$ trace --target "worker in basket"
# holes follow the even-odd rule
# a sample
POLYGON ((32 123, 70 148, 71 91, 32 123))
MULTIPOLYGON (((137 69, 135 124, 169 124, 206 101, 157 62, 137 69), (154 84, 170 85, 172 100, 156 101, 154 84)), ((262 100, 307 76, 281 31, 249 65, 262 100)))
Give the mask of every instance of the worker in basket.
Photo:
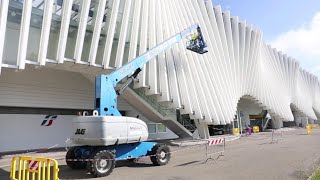
POLYGON ((193 45, 197 45, 198 35, 197 33, 194 33, 191 38, 192 42, 193 45))

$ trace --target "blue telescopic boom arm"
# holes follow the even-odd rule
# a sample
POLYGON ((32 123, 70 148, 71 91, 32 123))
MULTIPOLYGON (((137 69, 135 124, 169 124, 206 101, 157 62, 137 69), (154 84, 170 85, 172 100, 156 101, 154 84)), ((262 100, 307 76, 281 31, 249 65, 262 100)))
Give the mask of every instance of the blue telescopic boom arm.
MULTIPOLYGON (((200 28, 197 24, 195 24, 177 34, 160 44, 124 65, 122 67, 107 75, 96 75, 95 104, 95 110, 101 115, 122 116, 121 115, 117 108, 117 98, 134 79, 143 68, 146 63, 153 59, 161 53, 174 45, 174 44, 180 42, 184 38, 189 35, 196 30, 199 41, 203 44, 203 46, 199 46, 202 51, 206 47, 200 28), (129 77, 128 81, 117 91, 115 89, 116 85, 126 77, 129 77)), ((207 52, 206 50, 202 52, 207 52)))

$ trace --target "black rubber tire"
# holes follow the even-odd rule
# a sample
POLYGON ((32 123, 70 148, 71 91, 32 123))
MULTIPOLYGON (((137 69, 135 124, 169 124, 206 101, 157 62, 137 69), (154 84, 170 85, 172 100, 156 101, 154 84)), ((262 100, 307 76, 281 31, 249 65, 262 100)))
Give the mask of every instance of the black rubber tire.
POLYGON ((115 167, 115 158, 113 154, 110 151, 106 150, 100 150, 102 151, 97 151, 92 153, 90 156, 91 162, 90 160, 87 164, 87 170, 95 177, 102 177, 107 176, 112 173, 112 172, 115 167))
POLYGON ((75 159, 79 159, 76 156, 75 152, 74 152, 76 148, 77 147, 73 147, 69 149, 66 154, 66 164, 72 169, 85 169, 86 165, 85 163, 80 161, 76 161, 75 159))
POLYGON ((151 162, 152 160, 153 165, 159 166, 166 165, 170 160, 171 156, 170 149, 167 145, 161 144, 156 144, 152 149, 151 155, 150 158, 151 162))

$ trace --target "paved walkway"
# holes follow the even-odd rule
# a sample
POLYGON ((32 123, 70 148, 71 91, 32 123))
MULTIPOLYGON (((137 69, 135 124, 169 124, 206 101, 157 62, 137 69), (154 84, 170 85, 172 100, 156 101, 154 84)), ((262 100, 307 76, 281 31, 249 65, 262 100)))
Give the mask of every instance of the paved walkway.
MULTIPOLYGON (((227 143, 225 154, 228 159, 221 158, 215 162, 211 160, 206 163, 205 149, 205 145, 182 147, 172 147, 172 151, 178 151, 172 154, 172 158, 169 164, 165 166, 157 167, 152 166, 149 159, 142 159, 137 163, 119 162, 113 172, 110 176, 97 179, 110 179, 120 180, 124 179, 161 180, 173 180, 210 179, 229 180, 240 179, 265 180, 306 179, 311 173, 314 168, 320 164, 320 131, 316 128, 311 135, 306 135, 306 129, 298 129, 296 130, 283 132, 282 140, 280 140, 276 143, 270 145, 271 139, 271 133, 264 133, 254 134, 248 137, 242 137, 241 139, 227 143)), ((92 177, 83 170, 70 170, 65 164, 64 160, 59 160, 60 176, 61 179, 91 179, 92 177)), ((8 167, 0 168, 0 179, 8 179, 9 175, 8 171, 8 167)), ((63 159, 64 152, 50 153, 44 155, 63 159)), ((279 132, 276 133, 275 139, 279 138, 279 132)), ((2 158, 0 165, 5 161, 2 158)))

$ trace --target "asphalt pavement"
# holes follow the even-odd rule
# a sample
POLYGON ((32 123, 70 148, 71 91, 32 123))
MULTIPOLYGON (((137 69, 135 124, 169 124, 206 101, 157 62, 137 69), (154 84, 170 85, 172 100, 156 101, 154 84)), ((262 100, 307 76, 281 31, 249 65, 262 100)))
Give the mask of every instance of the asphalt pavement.
MULTIPOLYGON (((199 179, 208 180, 206 179, 231 180, 237 179, 244 180, 268 180, 272 179, 279 180, 291 179, 295 180, 300 179, 307 179, 316 167, 320 165, 320 129, 313 129, 311 135, 306 135, 306 130, 301 128, 296 129, 285 129, 281 134, 280 129, 274 133, 274 140, 272 144, 272 133, 268 132, 253 134, 247 137, 242 137, 237 140, 227 142, 223 156, 216 160, 209 159, 206 163, 207 158, 206 153, 206 145, 202 143, 191 144, 187 146, 171 146, 172 157, 169 163, 164 166, 153 166, 148 157, 140 159, 138 162, 117 162, 116 167, 110 176, 99 178, 94 178, 85 170, 71 170, 66 164, 64 159, 65 151, 36 154, 37 156, 50 157, 57 159, 59 163, 59 179, 95 179, 130 180, 134 179, 139 180, 188 180, 199 179)), ((0 179, 9 179, 10 161, 11 156, 2 156, 0 160, 0 179)), ((214 152, 222 150, 221 146, 210 146, 210 152, 214 152)), ((212 155, 213 159, 219 155, 212 155)))

